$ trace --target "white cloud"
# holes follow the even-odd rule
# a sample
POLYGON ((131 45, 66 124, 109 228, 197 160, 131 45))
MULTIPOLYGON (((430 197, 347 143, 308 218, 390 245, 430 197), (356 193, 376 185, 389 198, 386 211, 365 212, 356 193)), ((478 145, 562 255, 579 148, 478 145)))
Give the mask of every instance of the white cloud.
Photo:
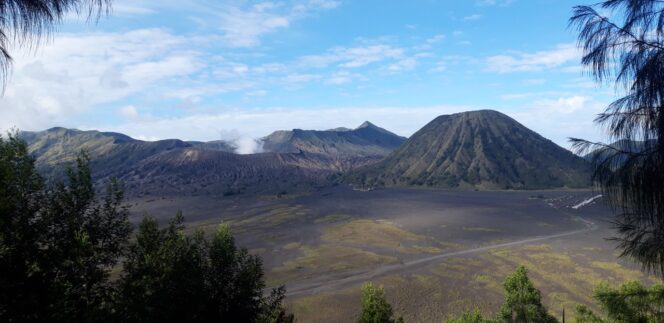
POLYGON ((414 58, 407 58, 400 60, 395 63, 388 66, 388 70, 395 72, 414 69, 416 67, 418 63, 414 58))
POLYGON ((328 51, 328 53, 320 55, 309 55, 301 57, 298 64, 305 67, 324 68, 336 63, 339 67, 348 68, 355 68, 390 59, 398 59, 402 57, 405 49, 383 44, 370 45, 355 47, 336 47, 328 51))
POLYGON ((339 85, 349 83, 357 79, 363 79, 365 78, 361 75, 356 73, 351 73, 347 71, 342 71, 334 73, 324 82, 327 84, 339 85))
POLYGON ((300 2, 289 6, 283 3, 273 2, 261 2, 248 6, 231 5, 227 4, 222 6, 213 12, 219 17, 219 27, 223 33, 223 38, 226 45, 230 47, 253 47, 261 44, 261 37, 289 27, 295 21, 303 18, 314 12, 333 9, 337 7, 340 3, 337 1, 325 0, 311 0, 300 2))
POLYGON ((183 80, 201 69, 205 64, 199 53, 191 50, 195 42, 159 29, 143 29, 119 33, 59 34, 51 43, 43 45, 37 53, 27 52, 17 52, 14 56, 14 68, 12 77, 8 83, 5 95, 0 98, 0 128, 16 126, 22 129, 42 129, 57 124, 61 124, 92 107, 116 102, 133 95, 152 93, 155 98, 168 91, 157 90, 170 86, 177 80, 181 81, 178 88, 185 88, 187 83, 183 80))
POLYGON ((146 7, 132 4, 128 3, 119 2, 112 5, 112 14, 115 15, 127 16, 142 15, 147 15, 155 13, 153 9, 146 7))
POLYGON ((323 76, 316 74, 290 74, 285 77, 285 81, 289 83, 304 83, 309 82, 323 78, 321 77, 323 76))
POLYGON ((476 5, 481 6, 508 6, 515 2, 517 0, 478 0, 477 2, 476 0, 476 5))
POLYGON ((462 18, 462 20, 467 21, 474 21, 478 20, 482 18, 482 15, 480 14, 471 14, 473 15, 469 15, 462 18))
POLYGON ((440 42, 444 40, 445 40, 446 36, 442 34, 438 34, 431 37, 426 40, 426 43, 431 44, 439 43, 440 42))
POLYGON ((602 129, 596 125, 593 121, 598 113, 602 112, 606 106, 606 102, 601 101, 581 95, 571 95, 554 98, 546 99, 537 99, 529 104, 525 107, 517 110, 510 115, 520 122, 563 147, 570 148, 568 137, 574 137, 592 140, 601 140, 603 137, 602 129))
POLYGON ((227 45, 231 47, 251 47, 260 44, 260 36, 274 32, 278 29, 289 27, 291 18, 281 15, 277 11, 279 6, 270 2, 265 2, 254 5, 247 9, 236 7, 229 7, 224 11, 220 12, 220 28, 224 33, 223 38, 227 45))
POLYGON ((131 105, 129 105, 118 109, 119 114, 124 117, 126 118, 133 119, 137 118, 139 114, 135 106, 131 105))
POLYGON ((489 57, 486 62, 488 71, 501 73, 520 72, 525 72, 540 71, 559 67, 572 62, 578 62, 581 56, 579 51, 574 44, 563 44, 557 46, 554 50, 540 51, 533 53, 517 53, 509 55, 499 55, 489 57))
POLYGON ((574 96, 562 97, 553 100, 551 99, 541 99, 534 102, 534 105, 539 108, 545 109, 548 111, 559 114, 570 114, 575 112, 586 107, 587 103, 592 100, 588 97, 577 95, 574 96))

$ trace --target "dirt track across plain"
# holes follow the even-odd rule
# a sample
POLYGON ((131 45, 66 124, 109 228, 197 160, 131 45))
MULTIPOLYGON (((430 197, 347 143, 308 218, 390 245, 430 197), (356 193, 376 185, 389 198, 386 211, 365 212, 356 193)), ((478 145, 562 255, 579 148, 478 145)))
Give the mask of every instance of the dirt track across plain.
POLYGON ((570 236, 596 230, 597 226, 595 223, 577 216, 566 214, 580 220, 586 228, 547 235, 529 238, 502 243, 494 244, 456 251, 448 252, 400 263, 381 266, 368 271, 355 272, 347 273, 343 276, 337 275, 330 275, 287 285, 287 296, 303 296, 332 291, 373 279, 380 276, 404 271, 408 269, 433 263, 446 258, 471 254, 498 248, 503 248, 570 236))

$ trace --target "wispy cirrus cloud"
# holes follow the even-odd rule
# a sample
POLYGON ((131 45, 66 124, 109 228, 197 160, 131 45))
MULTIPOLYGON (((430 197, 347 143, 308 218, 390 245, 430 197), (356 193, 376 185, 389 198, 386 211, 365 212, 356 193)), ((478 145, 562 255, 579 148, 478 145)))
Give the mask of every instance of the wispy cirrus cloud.
POLYGON ((406 49, 385 44, 371 44, 366 46, 346 47, 336 47, 328 51, 328 53, 316 55, 307 55, 300 58, 299 62, 302 66, 322 68, 334 65, 345 68, 356 68, 365 66, 370 64, 393 59, 398 59, 403 57, 405 50, 406 49))
POLYGON ((480 14, 473 14, 471 15, 465 16, 461 19, 464 21, 475 21, 480 19, 484 16, 480 14))
POLYGON ((574 44, 562 44, 551 50, 539 51, 532 53, 516 52, 505 55, 497 55, 486 58, 486 67, 487 71, 500 73, 523 72, 529 72, 540 71, 564 66, 572 62, 577 63, 580 61, 581 53, 574 44))

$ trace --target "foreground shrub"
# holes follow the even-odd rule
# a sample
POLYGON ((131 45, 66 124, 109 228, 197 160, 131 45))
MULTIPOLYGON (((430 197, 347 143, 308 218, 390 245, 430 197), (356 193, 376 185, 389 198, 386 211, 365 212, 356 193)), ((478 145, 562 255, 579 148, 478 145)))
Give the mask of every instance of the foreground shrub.
POLYGON ((362 310, 357 323, 386 323, 403 322, 403 318, 394 319, 391 305, 386 301, 385 294, 383 287, 376 286, 369 282, 362 286, 362 310))
POLYGON ((520 323, 552 323, 557 322, 556 318, 549 314, 541 301, 541 293, 534 285, 528 276, 526 268, 520 265, 515 272, 507 277, 503 284, 505 292, 505 298, 496 319, 488 319, 483 317, 479 309, 464 312, 460 317, 448 319, 446 323, 488 323, 497 322, 520 323))
POLYGON ((119 310, 121 318, 128 321, 155 322, 173 321, 184 322, 251 322, 260 321, 273 322, 286 318, 280 305, 284 295, 284 289, 276 289, 267 297, 262 296, 264 288, 262 262, 258 256, 249 255, 246 249, 237 248, 228 226, 221 225, 210 241, 205 238, 202 232, 197 232, 190 236, 184 234, 183 217, 180 213, 166 228, 159 229, 157 222, 153 219, 148 217, 140 224, 136 242, 130 246, 122 277, 120 281, 119 310))
POLYGON ((600 284, 595 290, 594 297, 601 309, 604 317, 597 315, 585 306, 581 305, 577 306, 577 314, 576 323, 623 322, 633 322, 656 323, 664 322, 664 313, 662 310, 664 307, 664 285, 656 284, 649 288, 645 287, 639 282, 632 281, 621 285, 616 288, 611 287, 605 283, 600 284))
POLYGON ((476 309, 471 311, 467 310, 461 316, 457 318, 452 318, 445 321, 447 323, 497 323, 498 321, 493 320, 484 318, 479 309, 476 309))
POLYGON ((503 285, 505 290, 505 299, 499 311, 498 318, 506 322, 539 322, 543 323, 550 322, 557 322, 557 320, 547 312, 541 301, 541 292, 535 288, 532 282, 527 275, 527 269, 523 266, 519 266, 515 272, 507 277, 503 285))

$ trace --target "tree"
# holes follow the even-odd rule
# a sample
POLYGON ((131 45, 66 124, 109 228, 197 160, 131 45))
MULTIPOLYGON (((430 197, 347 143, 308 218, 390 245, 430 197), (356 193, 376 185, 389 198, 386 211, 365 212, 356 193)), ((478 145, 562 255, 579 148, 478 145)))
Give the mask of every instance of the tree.
POLYGON ((0 139, 0 207, 2 214, 0 222, 0 318, 4 321, 100 321, 110 309, 108 300, 113 290, 108 281, 109 272, 121 254, 130 232, 127 209, 121 206, 122 190, 117 182, 112 181, 108 184, 106 197, 100 201, 96 199, 86 155, 78 156, 76 167, 68 170, 66 180, 55 184, 53 188, 46 190, 34 167, 34 161, 28 153, 26 144, 10 133, 7 140, 0 139))
POLYGON ((641 263, 647 271, 664 276, 664 171, 664 107, 664 2, 657 0, 605 0, 595 5, 575 7, 569 23, 579 29, 579 45, 583 50, 582 62, 598 82, 614 83, 625 95, 611 104, 594 121, 606 129, 609 140, 621 144, 613 145, 571 138, 575 148, 580 153, 601 149, 603 153, 593 160, 595 167, 594 178, 618 215, 615 221, 618 232, 616 239, 624 256, 630 257, 641 263))
POLYGON ((286 290, 281 287, 264 296, 265 286, 261 259, 236 246, 229 226, 221 226, 210 241, 200 232, 186 235, 181 212, 165 229, 149 216, 142 221, 135 241, 129 244, 130 226, 128 209, 123 206, 123 188, 117 181, 109 180, 105 196, 100 200, 96 196, 87 155, 80 154, 74 167, 67 170, 66 179, 47 187, 35 170, 34 160, 28 152, 27 145, 11 132, 7 138, 0 137, 0 322, 160 322, 164 321, 201 322, 215 321, 280 323, 293 321, 293 315, 287 315, 282 305, 286 290), (120 280, 110 280, 110 272, 125 257, 120 280))
POLYGON ((281 305, 285 292, 283 288, 275 289, 268 298, 263 295, 264 285, 262 263, 259 257, 250 255, 247 250, 237 248, 228 226, 222 225, 210 241, 206 240, 202 232, 197 232, 190 236, 184 235, 183 217, 180 212, 166 228, 160 229, 157 222, 148 216, 140 224, 136 241, 130 247, 120 284, 118 312, 122 321, 133 322, 161 322, 166 321, 199 322, 224 321, 231 322, 292 322, 292 316, 286 315, 281 305))
POLYGON ((73 12, 78 13, 87 12, 88 18, 94 17, 98 18, 103 13, 110 9, 111 0, 2 0, 0 4, 0 76, 3 80, 4 85, 12 60, 9 47, 33 46, 39 43, 43 36, 50 34, 65 17, 69 13, 73 12))
POLYGON ((375 286, 370 282, 362 285, 362 310, 357 323, 386 323, 403 322, 402 318, 395 320, 393 317, 392 306, 386 301, 385 294, 383 287, 375 286))
POLYGON ((42 318, 47 308, 47 296, 43 291, 47 290, 47 283, 44 272, 39 264, 41 260, 41 249, 38 242, 42 240, 39 221, 37 215, 41 208, 43 182, 41 178, 35 171, 33 158, 28 154, 26 143, 17 138, 16 134, 9 133, 7 138, 0 137, 0 320, 5 322, 26 321, 34 321, 42 318))
POLYGON ((498 321, 496 321, 484 318, 482 314, 479 309, 475 309, 471 311, 465 311, 460 317, 456 318, 452 318, 445 321, 447 323, 494 323, 498 321))
POLYGON ((527 275, 527 271, 525 267, 519 266, 515 272, 507 277, 503 285, 505 289, 505 299, 499 311, 498 318, 505 322, 517 322, 521 323, 532 322, 542 323, 549 322, 558 322, 555 318, 549 314, 541 302, 541 294, 539 290, 535 288, 533 284, 527 275))
POLYGON ((661 311, 664 307, 664 285, 656 284, 649 288, 644 287, 640 282, 632 281, 621 285, 617 288, 613 288, 605 283, 600 284, 596 289, 594 293, 595 300, 599 303, 600 307, 605 314, 605 318, 601 318, 584 306, 577 306, 577 323, 628 322, 659 323, 664 321, 664 312, 661 311))

